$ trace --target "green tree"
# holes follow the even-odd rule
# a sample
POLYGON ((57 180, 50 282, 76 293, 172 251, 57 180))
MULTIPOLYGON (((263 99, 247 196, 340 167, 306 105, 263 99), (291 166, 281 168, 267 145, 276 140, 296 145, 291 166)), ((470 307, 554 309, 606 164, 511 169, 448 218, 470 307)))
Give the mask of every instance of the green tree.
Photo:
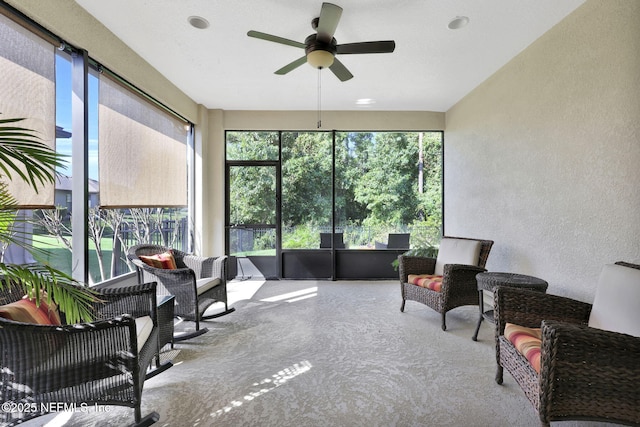
POLYGON ((418 153, 417 134, 411 133, 378 133, 369 148, 368 160, 366 170, 359 181, 355 191, 355 200, 365 205, 370 213, 364 221, 365 225, 394 224, 409 224, 414 220, 418 205, 417 188, 417 181, 418 171, 417 167, 418 153))
POLYGON ((336 216, 341 224, 361 224, 368 214, 367 205, 356 201, 355 192, 357 187, 367 169, 367 165, 369 154, 369 148, 374 138, 374 134, 367 132, 352 132, 348 133, 337 133, 336 140, 336 184, 336 216))
POLYGON ((282 221, 284 226, 294 226, 304 224, 331 225, 332 178, 332 135, 328 132, 314 132, 298 133, 288 132, 283 134, 282 149, 282 221))

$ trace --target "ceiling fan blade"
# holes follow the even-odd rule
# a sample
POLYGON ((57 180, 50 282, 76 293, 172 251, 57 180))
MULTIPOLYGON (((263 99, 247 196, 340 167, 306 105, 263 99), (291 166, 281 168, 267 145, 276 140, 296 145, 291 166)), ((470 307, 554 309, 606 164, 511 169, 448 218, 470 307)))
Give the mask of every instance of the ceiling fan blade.
POLYGON ((342 44, 336 46, 336 54, 359 54, 382 53, 390 53, 394 51, 395 47, 395 41, 373 41, 371 42, 366 42, 342 44))
POLYGON ((305 44, 295 41, 277 36, 272 35, 256 31, 251 30, 246 34, 250 37, 256 38, 264 40, 282 44, 301 48, 305 49, 305 44))
POLYGON ((336 5, 326 2, 322 4, 321 12, 319 18, 317 30, 317 40, 326 43, 330 43, 333 38, 335 31, 340 20, 343 9, 336 5))
POLYGON ((282 75, 286 74, 291 71, 305 63, 306 63, 306 56, 304 56, 286 65, 280 69, 276 71, 275 70, 275 74, 282 75))
POLYGON ((333 64, 329 67, 332 72, 343 82, 353 78, 353 76, 345 66, 338 60, 334 58, 334 60, 333 64))

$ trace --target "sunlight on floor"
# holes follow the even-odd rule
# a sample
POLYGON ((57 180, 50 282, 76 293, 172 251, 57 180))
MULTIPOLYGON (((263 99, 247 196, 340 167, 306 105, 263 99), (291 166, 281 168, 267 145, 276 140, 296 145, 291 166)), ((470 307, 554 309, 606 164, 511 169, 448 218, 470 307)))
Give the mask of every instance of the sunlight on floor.
POLYGON ((233 280, 227 283, 227 291, 228 303, 231 307, 236 302, 242 300, 250 300, 260 288, 266 283, 264 279, 257 279, 255 280, 251 280, 239 281, 233 280))
POLYGON ((249 402, 262 395, 263 395, 284 384, 291 379, 310 370, 312 366, 310 362, 305 360, 279 371, 271 376, 251 385, 255 390, 249 392, 241 398, 232 400, 226 406, 211 413, 211 417, 218 417, 227 413, 234 409, 243 405, 244 403, 249 402))
POLYGON ((318 287, 312 287, 310 288, 279 295, 269 298, 261 299, 261 301, 268 302, 276 302, 284 300, 289 303, 317 296, 318 287))

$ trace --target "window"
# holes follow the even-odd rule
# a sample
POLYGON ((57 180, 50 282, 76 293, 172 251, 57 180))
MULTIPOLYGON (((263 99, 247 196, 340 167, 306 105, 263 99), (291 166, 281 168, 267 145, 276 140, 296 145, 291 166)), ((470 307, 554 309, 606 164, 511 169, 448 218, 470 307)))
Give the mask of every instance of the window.
POLYGON ((282 254, 297 250, 337 249, 341 250, 400 249, 438 244, 442 228, 442 160, 443 132, 227 132, 227 182, 229 205, 227 220, 230 255, 253 257, 265 255, 263 241, 267 232, 265 224, 279 217, 274 231, 269 225, 269 248, 280 248, 282 254), (269 212, 268 221, 257 213, 269 212), (275 172, 280 166, 280 187, 275 172), (275 169, 264 169, 268 165, 275 169))
MULTIPOLYGON (((104 69, 89 58, 88 91, 84 97, 88 111, 87 123, 82 123, 87 130, 88 140, 81 156, 77 154, 78 144, 85 145, 84 138, 72 135, 73 125, 85 119, 72 112, 74 78, 72 52, 80 52, 67 44, 57 50, 57 38, 34 23, 16 15, 20 25, 0 14, 0 112, 2 117, 28 117, 23 126, 34 129, 61 154, 68 156, 66 166, 59 169, 54 191, 49 202, 30 201, 28 207, 55 206, 55 209, 34 211, 32 224, 33 245, 47 250, 38 254, 36 261, 72 274, 73 260, 86 255, 88 261, 87 270, 90 284, 128 272, 131 268, 125 259, 128 246, 141 242, 150 242, 189 250, 189 225, 187 205, 187 182, 189 174, 187 158, 191 153, 193 125, 108 70, 104 69), (76 223, 73 217, 76 185, 81 176, 73 176, 74 164, 86 165, 87 217, 76 223), (85 243, 82 248, 73 247, 78 235, 85 243)), ((11 16, 11 7, 7 5, 3 9, 11 16)), ((75 277, 82 277, 83 272, 73 271, 75 277)), ((80 203, 75 212, 84 210, 80 203)), ((12 194, 24 194, 20 189, 12 194)))

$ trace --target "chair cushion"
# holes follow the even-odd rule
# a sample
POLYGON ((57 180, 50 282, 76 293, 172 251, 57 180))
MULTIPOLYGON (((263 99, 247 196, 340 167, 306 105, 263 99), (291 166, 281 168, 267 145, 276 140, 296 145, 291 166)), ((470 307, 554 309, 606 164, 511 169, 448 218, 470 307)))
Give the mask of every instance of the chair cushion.
POLYGON ((203 278, 201 279, 196 280, 196 283, 197 295, 201 295, 205 292, 217 286, 222 282, 219 278, 203 278))
POLYGON ((175 258, 172 251, 168 249, 168 251, 161 253, 153 255, 146 255, 148 256, 141 255, 137 257, 142 261, 148 265, 156 268, 165 269, 177 269, 175 258))
POLYGON ((481 242, 476 240, 470 240, 450 238, 443 238, 440 243, 434 271, 435 275, 444 275, 444 266, 447 264, 460 264, 477 266, 479 259, 481 246, 481 242))
POLYGON ((153 319, 149 316, 144 316, 135 319, 137 339, 137 348, 139 353, 151 334, 153 327, 153 319))
POLYGON ((443 276, 439 275, 419 274, 420 275, 409 274, 408 277, 408 283, 433 290, 437 292, 441 291, 443 276))
POLYGON ((638 304, 640 300, 640 270, 615 264, 604 265, 600 275, 590 316, 588 326, 604 330, 628 334, 633 336, 640 337, 640 308, 638 304))
POLYGON ((48 304, 45 297, 41 297, 39 306, 36 306, 35 299, 30 299, 26 296, 20 300, 6 305, 0 306, 0 317, 19 322, 46 325, 61 325, 61 321, 59 315, 56 304, 52 302, 48 304))
POLYGON ((520 353, 526 358, 537 373, 540 373, 541 349, 541 328, 529 328, 509 323, 505 323, 504 337, 511 342, 519 353, 520 353))

